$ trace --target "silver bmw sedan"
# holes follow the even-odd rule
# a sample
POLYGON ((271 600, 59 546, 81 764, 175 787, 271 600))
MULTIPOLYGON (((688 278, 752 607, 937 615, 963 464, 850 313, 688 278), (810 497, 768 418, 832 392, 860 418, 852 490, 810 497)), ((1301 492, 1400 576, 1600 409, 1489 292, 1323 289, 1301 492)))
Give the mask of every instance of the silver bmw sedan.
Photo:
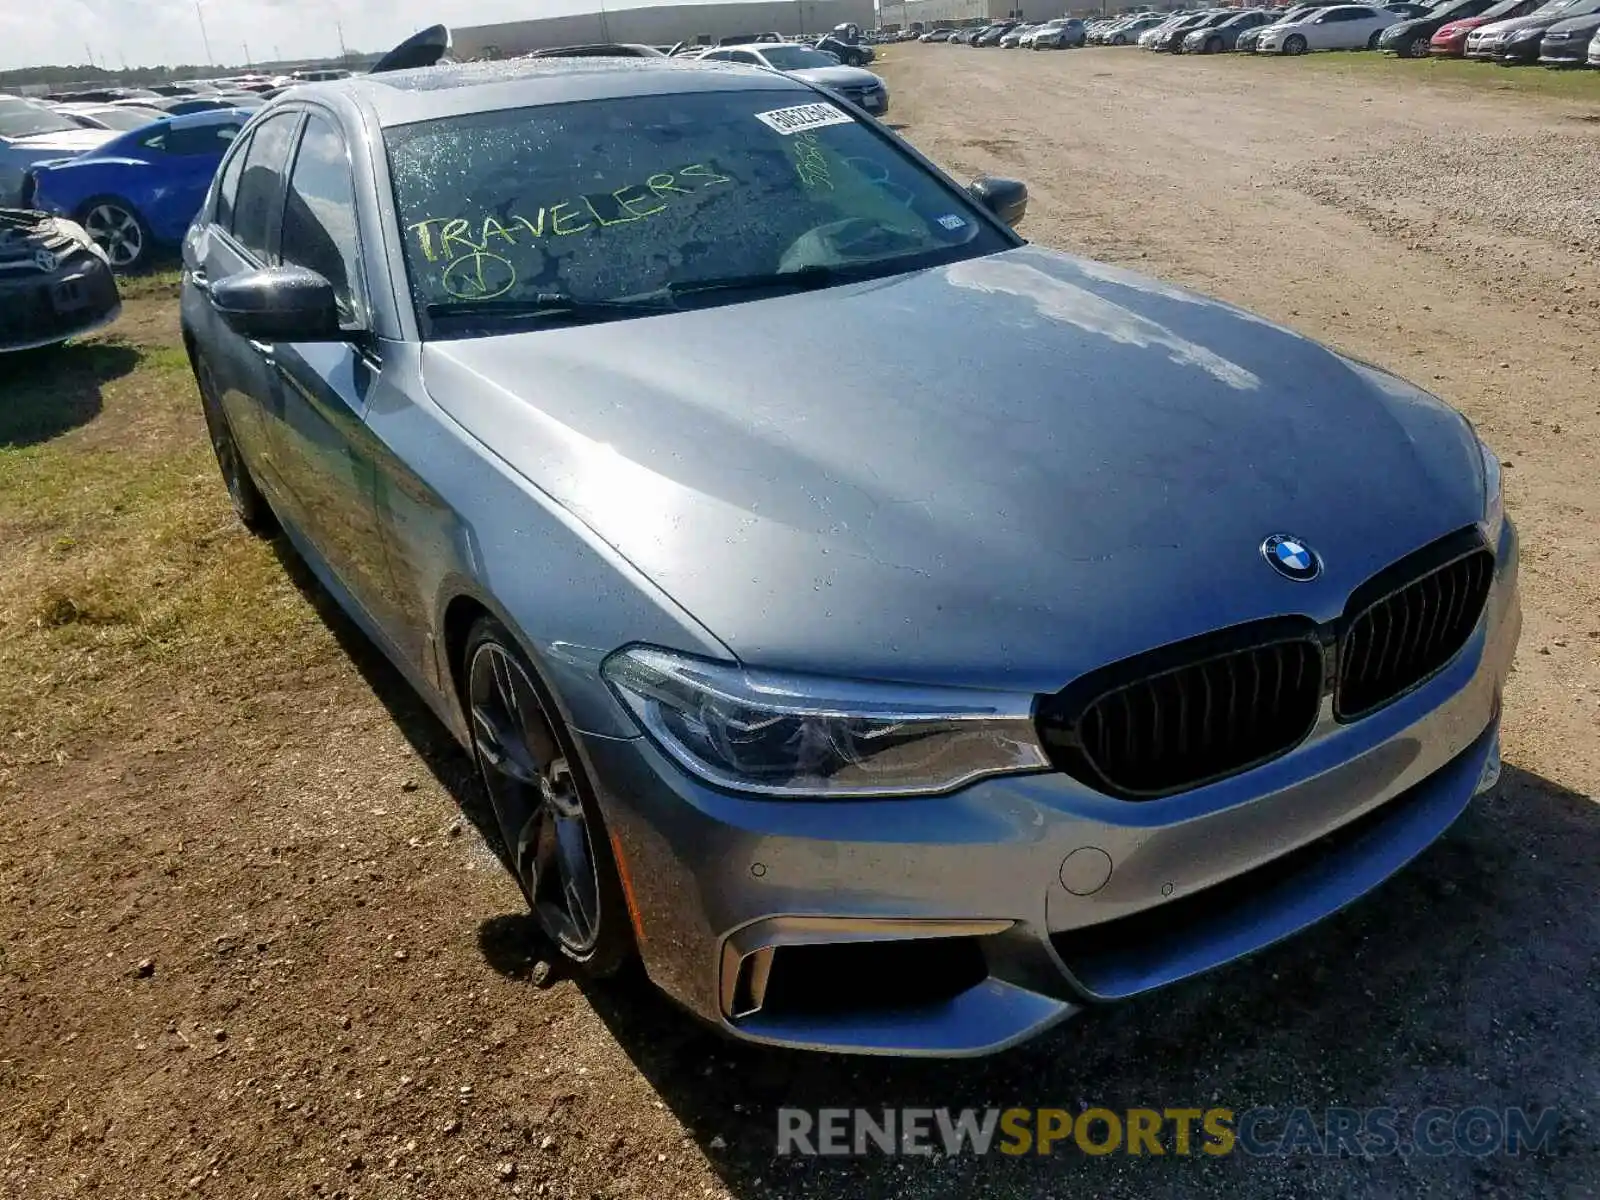
POLYGON ((755 1042, 861 1052, 967 1056, 1007 1047, 1079 1011, 1185 978, 1300 931, 1400 870, 1497 779, 1499 699, 1519 630, 1516 532, 1502 509, 1499 463, 1459 413, 1405 381, 1212 298, 1022 241, 1023 185, 987 177, 962 187, 849 101, 774 71, 654 58, 563 58, 405 70, 297 87, 258 114, 234 144, 184 245, 183 327, 222 475, 242 521, 281 533, 475 756, 512 871, 559 951, 601 976, 635 959, 658 986, 706 1021, 755 1042))

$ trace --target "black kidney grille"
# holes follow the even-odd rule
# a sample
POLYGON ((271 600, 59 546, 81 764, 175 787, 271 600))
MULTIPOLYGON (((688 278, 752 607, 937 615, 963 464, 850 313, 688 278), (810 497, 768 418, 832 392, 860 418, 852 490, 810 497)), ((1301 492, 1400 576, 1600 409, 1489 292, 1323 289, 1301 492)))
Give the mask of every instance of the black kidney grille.
MULTIPOLYGON (((1307 636, 1268 642, 1183 663, 1099 692, 1074 714, 1069 700, 1051 696, 1039 707, 1041 737, 1060 768, 1098 788, 1131 799, 1149 799, 1191 788, 1249 769, 1294 749, 1311 731, 1317 719, 1323 685, 1323 650, 1316 638, 1307 636)), ((1118 671, 1137 670, 1138 659, 1118 671)))
POLYGON ((1493 581, 1495 559, 1486 548, 1479 548, 1452 560, 1358 610, 1349 623, 1341 641, 1335 713, 1340 720, 1354 720, 1400 697, 1447 665, 1463 647, 1479 621, 1493 581))

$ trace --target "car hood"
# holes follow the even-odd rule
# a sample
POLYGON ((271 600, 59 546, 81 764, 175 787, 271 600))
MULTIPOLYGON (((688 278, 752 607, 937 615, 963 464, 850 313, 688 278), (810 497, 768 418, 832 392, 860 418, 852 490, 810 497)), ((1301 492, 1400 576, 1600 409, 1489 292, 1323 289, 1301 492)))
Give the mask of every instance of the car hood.
POLYGON ((1466 421, 1434 399, 1290 331, 1208 298, 1094 262, 1028 247, 881 280, 667 315, 477 339, 425 342, 421 363, 428 393, 461 426, 661 587, 746 662, 887 679, 942 680, 1049 691, 1099 663, 1209 630, 1284 612, 1336 617, 1353 588, 1399 556, 1482 518, 1482 462, 1466 421), (1260 557, 1261 541, 1280 531, 1302 538, 1324 557, 1324 576, 1310 585, 1283 580, 1260 557))
POLYGON ((1436 36, 1452 37, 1464 33, 1469 33, 1473 30, 1482 26, 1486 23, 1483 17, 1472 17, 1468 18, 1461 18, 1448 21, 1436 31, 1436 36))
POLYGON ((27 156, 36 157, 76 155, 92 150, 122 135, 119 131, 87 129, 77 129, 68 131, 34 135, 10 140, 5 145, 15 154, 19 152, 27 156))
POLYGON ((1571 34, 1587 34, 1600 29, 1600 13, 1594 13, 1581 16, 1563 19, 1550 26, 1548 32, 1554 33, 1559 32, 1571 34))
POLYGON ((857 89, 879 86, 882 82, 878 76, 861 68, 840 65, 805 69, 785 72, 792 76, 817 85, 833 89, 853 88, 857 89))
POLYGON ((1532 29, 1546 29, 1567 18, 1557 15, 1543 16, 1529 15, 1522 17, 1498 21, 1480 28, 1480 32, 1489 31, 1503 34, 1532 29))
POLYGON ((1380 36, 1380 44, 1391 44, 1403 40, 1409 36, 1433 32, 1448 22, 1443 18, 1423 16, 1403 19, 1387 27, 1380 36))

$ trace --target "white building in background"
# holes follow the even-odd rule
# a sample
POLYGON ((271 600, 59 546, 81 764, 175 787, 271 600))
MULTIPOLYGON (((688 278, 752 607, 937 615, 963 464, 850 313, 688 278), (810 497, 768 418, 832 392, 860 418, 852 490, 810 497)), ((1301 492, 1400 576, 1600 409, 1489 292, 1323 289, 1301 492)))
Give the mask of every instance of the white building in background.
POLYGON ((532 50, 565 45, 614 42, 671 45, 681 41, 714 43, 723 36, 771 31, 790 35, 823 33, 841 23, 855 23, 865 32, 878 24, 874 0, 751 0, 747 2, 617 7, 606 5, 602 11, 471 27, 452 27, 452 56, 458 60, 512 57, 532 50))
POLYGON ((896 4, 887 1, 879 8, 882 27, 900 29, 919 22, 923 27, 950 26, 1015 18, 1037 22, 1068 15, 1085 16, 1118 12, 1140 6, 1139 0, 905 0, 896 4))

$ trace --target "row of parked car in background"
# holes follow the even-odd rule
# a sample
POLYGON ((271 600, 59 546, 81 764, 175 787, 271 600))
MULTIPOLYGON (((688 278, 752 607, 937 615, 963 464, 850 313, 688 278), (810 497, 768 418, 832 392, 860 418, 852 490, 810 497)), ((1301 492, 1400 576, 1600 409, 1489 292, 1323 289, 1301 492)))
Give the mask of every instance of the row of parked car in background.
POLYGON ((112 273, 144 268, 161 249, 177 245, 199 207, 222 155, 257 109, 291 86, 347 76, 348 71, 329 69, 284 76, 246 75, 222 79, 175 81, 144 87, 105 86, 62 91, 43 96, 0 96, 0 349, 32 348, 89 331, 115 318, 118 301, 112 273))
POLYGON ((1552 67, 1600 67, 1600 0, 1435 0, 1431 3, 1304 5, 1291 8, 1219 8, 1135 14, 1087 20, 1065 17, 1032 25, 1013 19, 973 26, 932 30, 919 35, 919 40, 980 47, 1051 49, 1090 45, 1139 46, 1158 52, 1186 53, 1234 52, 1294 55, 1320 50, 1376 50, 1405 58, 1462 57, 1511 65, 1537 62, 1552 67))

